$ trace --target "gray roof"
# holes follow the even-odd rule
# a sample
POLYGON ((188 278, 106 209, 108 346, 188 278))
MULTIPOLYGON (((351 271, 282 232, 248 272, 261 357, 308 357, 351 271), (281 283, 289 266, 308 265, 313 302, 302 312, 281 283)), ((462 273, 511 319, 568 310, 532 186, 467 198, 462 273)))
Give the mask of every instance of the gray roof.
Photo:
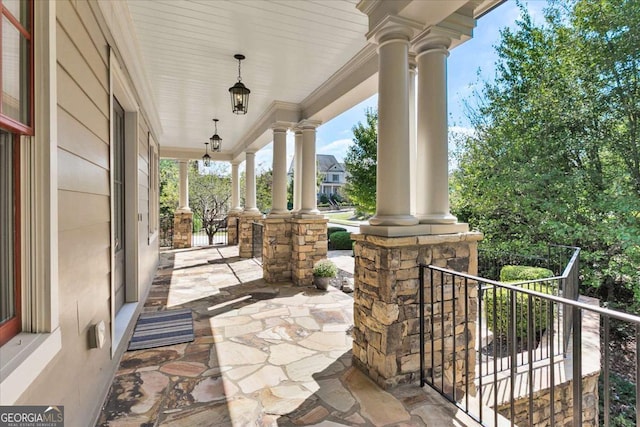
MULTIPOLYGON (((344 164, 337 161, 334 155, 318 154, 316 156, 318 172, 324 173, 331 172, 345 172, 344 164)), ((288 173, 292 175, 294 170, 295 156, 292 160, 288 173)))

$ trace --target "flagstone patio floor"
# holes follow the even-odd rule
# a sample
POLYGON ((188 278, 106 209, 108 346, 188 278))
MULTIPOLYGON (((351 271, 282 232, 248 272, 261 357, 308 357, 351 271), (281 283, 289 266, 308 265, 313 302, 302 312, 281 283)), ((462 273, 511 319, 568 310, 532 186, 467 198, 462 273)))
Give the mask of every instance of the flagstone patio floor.
POLYGON ((351 364, 353 313, 353 298, 332 287, 326 292, 310 287, 296 287, 289 283, 267 284, 262 278, 262 268, 255 260, 238 258, 237 247, 212 247, 162 252, 159 267, 143 311, 188 308, 193 311, 195 338, 193 342, 151 349, 125 352, 98 421, 98 426, 289 426, 306 425, 331 426, 425 426, 478 425, 434 392, 411 383, 385 392, 351 364))

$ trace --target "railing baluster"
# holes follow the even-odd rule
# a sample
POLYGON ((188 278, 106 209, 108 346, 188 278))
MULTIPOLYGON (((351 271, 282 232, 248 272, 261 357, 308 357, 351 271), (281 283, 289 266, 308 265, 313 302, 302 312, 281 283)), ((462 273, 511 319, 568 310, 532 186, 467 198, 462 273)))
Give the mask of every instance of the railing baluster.
POLYGON ((425 360, 424 362, 425 354, 425 341, 424 328, 425 316, 424 309, 425 311, 424 288, 424 266, 420 264, 419 269, 419 332, 420 354, 420 385, 421 387, 425 385, 425 360))
POLYGON ((464 308, 465 316, 464 314, 465 325, 464 329, 465 339, 465 359, 464 363, 465 369, 465 402, 467 410, 469 409, 469 384, 471 381, 469 374, 469 327, 470 323, 468 305, 469 305, 468 290, 468 279, 464 277, 464 308))
POLYGON ((603 372, 604 378, 603 377, 604 400, 604 426, 609 427, 610 423, 610 383, 609 385, 610 379, 609 377, 610 373, 610 344, 609 342, 610 320, 608 316, 604 316, 603 328, 604 336, 603 342, 604 350, 604 368, 603 372))
POLYGON ((441 291, 440 306, 441 331, 440 336, 442 342, 441 349, 441 361, 440 359, 441 367, 441 390, 445 390, 444 386, 445 368, 445 315, 444 317, 445 310, 445 306, 444 299, 445 301, 444 284, 444 272, 440 271, 440 287, 441 291))
POLYGON ((431 307, 431 319, 430 323, 431 343, 431 384, 435 385, 435 337, 434 333, 435 329, 434 325, 435 321, 435 294, 433 280, 434 282, 434 270, 430 269, 430 279, 431 307))
POLYGON ((515 385, 517 364, 515 362, 517 359, 516 336, 517 326, 516 316, 517 304, 515 290, 509 290, 510 302, 510 332, 508 335, 508 343, 510 350, 511 359, 510 368, 510 398, 511 426, 515 425, 514 421, 515 411, 515 385))
POLYGON ((453 400, 457 401, 456 397, 457 371, 457 344, 456 340, 457 318, 456 313, 457 309, 456 304, 455 280, 455 276, 451 275, 452 283, 451 285, 452 289, 452 326, 453 348, 452 360, 453 374, 453 400))
POLYGON ((573 420, 575 426, 582 426, 582 353, 581 324, 582 310, 577 307, 572 308, 573 316, 573 340, 572 344, 573 358, 573 420))
MULTIPOLYGON (((482 289, 482 282, 478 280, 477 283, 478 306, 478 310, 477 321, 479 322, 478 327, 478 335, 480 335, 476 337, 478 348, 476 356, 478 358, 479 378, 478 376, 479 386, 478 396, 479 406, 479 418, 482 423, 483 417, 483 372, 482 368, 483 364, 482 357, 482 338, 483 330, 482 326, 483 322, 482 289)), ((484 322, 486 325, 486 320, 484 322)))
POLYGON ((640 381, 637 380, 640 378, 640 325, 636 323, 636 426, 640 421, 640 415, 638 415, 638 410, 640 407, 640 381))
POLYGON ((493 345, 493 354, 494 368, 493 373, 494 393, 493 398, 494 396, 494 425, 498 425, 498 379, 497 375, 498 371, 497 360, 497 336, 498 338, 497 329, 497 303, 496 305, 497 297, 497 293, 498 289, 496 285, 493 285, 493 309, 492 307, 493 313, 492 319, 493 323, 494 338, 493 345))
POLYGON ((527 295, 528 301, 528 313, 527 332, 528 344, 527 342, 528 350, 528 357, 529 393, 528 403, 529 405, 529 425, 533 425, 533 415, 534 411, 533 398, 534 394, 533 365, 533 347, 534 343, 533 336, 535 332, 535 319, 530 319, 534 315, 533 300, 532 295, 527 295))
POLYGON ((554 310, 553 306, 555 305, 549 300, 548 309, 548 322, 551 327, 551 335, 549 338, 549 345, 550 361, 549 366, 550 370, 549 373, 550 395, 550 426, 555 426, 555 411, 554 407, 555 401, 555 369, 554 360, 555 356, 554 345, 554 338, 555 332, 553 326, 554 310))

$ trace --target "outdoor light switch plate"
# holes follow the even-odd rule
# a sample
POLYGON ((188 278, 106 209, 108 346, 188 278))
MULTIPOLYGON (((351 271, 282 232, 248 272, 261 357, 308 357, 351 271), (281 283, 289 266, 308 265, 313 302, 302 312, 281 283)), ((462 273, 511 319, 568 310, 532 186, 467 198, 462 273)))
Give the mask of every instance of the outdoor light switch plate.
POLYGON ((105 338, 106 327, 104 321, 101 321, 98 323, 90 326, 89 331, 89 348, 101 348, 104 346, 105 338))

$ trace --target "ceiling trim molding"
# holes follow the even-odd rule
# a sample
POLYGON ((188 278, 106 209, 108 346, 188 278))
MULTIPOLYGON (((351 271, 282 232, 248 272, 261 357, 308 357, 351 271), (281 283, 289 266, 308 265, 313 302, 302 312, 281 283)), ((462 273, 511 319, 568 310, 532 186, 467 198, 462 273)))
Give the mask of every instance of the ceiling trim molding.
POLYGON ((151 84, 142 62, 142 56, 134 26, 126 1, 99 0, 89 3, 96 13, 96 17, 105 35, 110 42, 120 58, 120 62, 132 83, 132 87, 145 116, 149 122, 150 130, 156 140, 160 141, 159 137, 162 133, 162 127, 151 84))
MULTIPOLYGON (((200 160, 205 152, 204 147, 201 149, 178 147, 166 147, 160 146, 160 158, 165 159, 188 160, 200 160)), ((215 153, 209 152, 212 161, 226 161, 231 162, 232 158, 231 154, 225 153, 215 153)))
POLYGON ((269 131, 274 123, 288 123, 292 124, 298 122, 300 118, 301 109, 299 104, 288 102, 274 100, 260 117, 242 137, 239 142, 238 147, 231 155, 231 160, 237 160, 243 157, 244 152, 251 151, 256 152, 271 141, 272 137, 264 138, 265 132, 269 131))

